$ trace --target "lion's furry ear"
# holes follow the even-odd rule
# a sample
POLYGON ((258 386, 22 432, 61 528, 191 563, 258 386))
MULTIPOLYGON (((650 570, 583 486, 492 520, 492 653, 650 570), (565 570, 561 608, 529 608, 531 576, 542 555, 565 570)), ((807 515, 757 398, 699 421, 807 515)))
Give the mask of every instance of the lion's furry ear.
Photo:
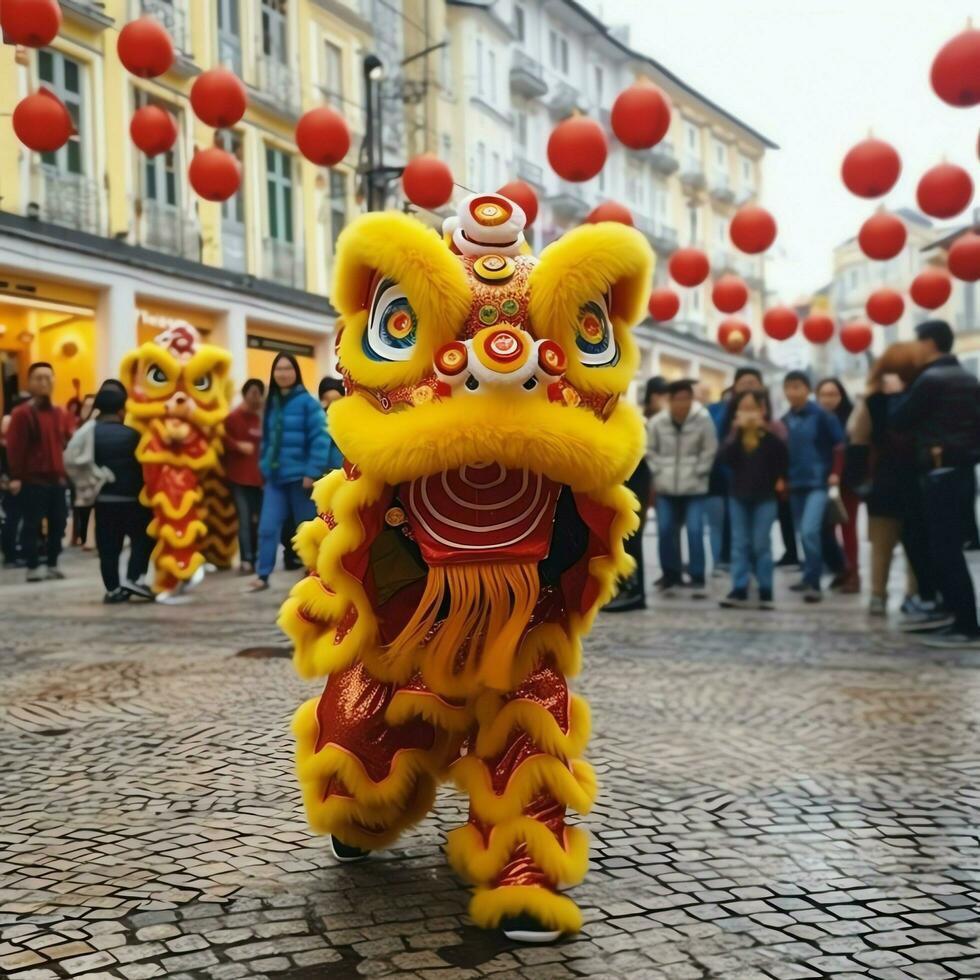
POLYGON ((569 357, 568 378, 582 390, 617 392, 625 390, 635 374, 639 356, 630 329, 645 316, 655 262, 653 251, 641 233, 619 222, 584 225, 565 234, 545 250, 531 276, 529 312, 536 335, 553 339, 562 344, 569 357), (585 363, 578 355, 576 336, 581 312, 588 304, 600 304, 606 309, 613 329, 618 359, 603 367, 585 363))
POLYGON ((410 216, 397 212, 366 214, 350 224, 338 238, 332 300, 345 322, 338 353, 345 370, 357 381, 370 386, 389 387, 419 379, 431 368, 433 352, 456 337, 470 309, 470 292, 462 265, 436 232, 410 216), (417 322, 417 337, 410 357, 391 361, 369 356, 364 341, 368 327, 373 285, 382 280, 395 284, 403 291, 417 322))

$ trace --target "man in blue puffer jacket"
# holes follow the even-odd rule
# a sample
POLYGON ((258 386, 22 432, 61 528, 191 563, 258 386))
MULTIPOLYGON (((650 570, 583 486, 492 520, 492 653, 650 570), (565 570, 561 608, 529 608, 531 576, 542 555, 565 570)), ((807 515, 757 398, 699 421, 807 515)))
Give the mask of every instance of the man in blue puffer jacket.
POLYGON ((268 580, 274 568, 283 525, 291 515, 297 524, 315 517, 315 507, 309 493, 313 484, 327 470, 331 444, 322 407, 303 385, 298 365, 291 355, 279 353, 273 364, 263 422, 263 437, 260 467, 265 483, 263 502, 258 531, 259 545, 257 577, 249 586, 251 592, 268 588, 268 580))

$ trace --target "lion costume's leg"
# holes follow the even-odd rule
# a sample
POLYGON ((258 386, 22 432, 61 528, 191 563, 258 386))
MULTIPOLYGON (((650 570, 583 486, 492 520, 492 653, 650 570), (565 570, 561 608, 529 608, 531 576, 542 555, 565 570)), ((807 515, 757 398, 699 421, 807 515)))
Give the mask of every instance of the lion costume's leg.
POLYGON ((483 694, 476 704, 478 730, 465 755, 451 767, 457 785, 470 796, 470 822, 449 835, 448 856, 455 869, 478 887, 469 908, 476 925, 495 928, 503 918, 528 913, 550 929, 571 933, 581 927, 581 913, 572 901, 557 893, 559 887, 580 882, 587 867, 587 840, 583 831, 565 826, 566 807, 586 814, 595 798, 593 770, 579 758, 589 734, 588 708, 581 698, 570 696, 565 679, 551 662, 542 662, 519 688, 508 695, 483 694))
POLYGON ((297 738, 297 769, 309 821, 313 831, 331 834, 347 845, 369 850, 391 845, 403 830, 422 819, 431 807, 439 774, 443 772, 452 748, 449 736, 422 713, 411 709, 412 686, 380 682, 359 662, 331 675, 321 696, 305 703, 294 716, 293 731, 297 738))

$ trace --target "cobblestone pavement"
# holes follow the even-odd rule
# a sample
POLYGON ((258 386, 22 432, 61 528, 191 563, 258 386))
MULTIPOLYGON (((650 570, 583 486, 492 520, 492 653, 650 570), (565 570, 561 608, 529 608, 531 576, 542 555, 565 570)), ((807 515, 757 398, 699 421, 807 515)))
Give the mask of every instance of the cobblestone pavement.
POLYGON ((20 573, 0 573, 0 974, 14 978, 330 978, 388 977, 454 980, 483 977, 707 978, 789 980, 814 977, 934 980, 980 977, 980 747, 980 654, 939 655, 869 623, 857 600, 837 599, 811 610, 786 597, 776 613, 720 611, 714 603, 674 600, 648 612, 602 617, 589 644, 581 686, 592 702, 595 732, 589 752, 601 779, 601 799, 585 823, 593 834, 593 870, 575 893, 587 918, 582 934, 553 947, 519 948, 467 924, 465 890, 446 867, 441 850, 446 832, 464 818, 459 799, 445 790, 430 820, 363 866, 338 866, 305 825, 291 771, 290 713, 312 689, 295 678, 272 622, 288 576, 280 574, 271 593, 244 598, 239 578, 209 578, 193 607, 101 606, 93 558, 75 554, 66 582, 27 587, 20 573))

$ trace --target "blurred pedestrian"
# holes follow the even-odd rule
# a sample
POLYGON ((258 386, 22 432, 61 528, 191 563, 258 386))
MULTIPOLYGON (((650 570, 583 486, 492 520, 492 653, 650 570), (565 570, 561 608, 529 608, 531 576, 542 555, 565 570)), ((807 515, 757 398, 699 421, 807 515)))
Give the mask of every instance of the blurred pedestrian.
POLYGON ((719 456, 729 471, 729 505, 732 533, 732 590, 720 605, 727 608, 744 607, 749 604, 750 575, 754 575, 758 588, 759 608, 773 609, 773 563, 771 546, 772 528, 777 516, 777 495, 784 489, 788 466, 786 431, 782 424, 771 420, 771 408, 767 393, 748 389, 734 398, 731 430, 719 452, 719 456))
POLYGON ((802 593, 805 602, 816 603, 822 600, 821 576, 823 565, 821 538, 828 497, 828 487, 839 484, 839 474, 833 467, 843 465, 836 448, 843 443, 843 431, 837 419, 814 402, 809 378, 803 371, 790 371, 785 377, 783 387, 789 409, 782 420, 787 430, 789 451, 788 485, 795 527, 800 536, 804 553, 803 578, 790 589, 802 593))
MULTIPOLYGON (((12 417, 8 412, 0 420, 0 550, 3 556, 3 568, 8 569, 24 567, 24 562, 21 552, 22 511, 20 497, 10 491, 11 477, 7 452, 7 435, 12 417)), ((11 398, 10 411, 29 399, 28 394, 22 393, 11 398)))
MULTIPOLYGON (((840 524, 824 521, 822 544, 825 563, 834 576, 829 587, 844 594, 860 594, 861 588, 858 549, 858 526, 860 499, 854 489, 848 482, 847 473, 843 466, 845 447, 843 443, 838 449, 841 458, 838 467, 841 477, 839 485, 840 499, 848 519, 840 524)), ((816 400, 824 410, 835 416, 844 432, 853 409, 853 403, 841 381, 836 376, 820 380, 816 389, 816 400)))
MULTIPOLYGON (((85 550, 92 550, 88 542, 90 520, 93 510, 93 505, 80 504, 76 498, 74 482, 70 481, 72 508, 72 527, 71 542, 72 546, 81 547, 85 550)), ((96 394, 86 394, 79 404, 77 421, 75 431, 84 424, 92 419, 96 394)))
POLYGON ((155 595, 145 582, 153 545, 147 530, 153 514, 139 499, 144 486, 143 467, 135 456, 141 433, 123 423, 128 391, 120 380, 110 379, 104 382, 95 398, 96 422, 94 428, 94 463, 108 475, 95 498, 95 531, 106 604, 116 604, 129 601, 132 596, 153 600, 155 595), (130 548, 125 580, 120 581, 120 559, 127 538, 130 548))
POLYGON ((260 468, 264 481, 264 491, 258 531, 259 545, 257 576, 249 586, 251 592, 268 588, 268 580, 274 568, 283 525, 290 515, 298 523, 315 518, 316 512, 310 493, 314 483, 326 470, 330 446, 322 407, 303 385, 298 363, 292 355, 280 351, 273 363, 264 412, 260 468))
POLYGON ((327 430, 330 441, 330 447, 327 466, 325 472, 329 472, 343 467, 344 459, 343 454, 330 435, 329 428, 329 414, 331 405, 344 397, 344 385, 340 379, 328 376, 324 376, 319 383, 319 399, 327 420, 327 430))
POLYGON ((262 433, 262 414, 265 398, 265 383, 257 378, 250 378, 243 385, 241 391, 242 401, 225 419, 224 460, 225 476, 235 505, 238 521, 239 555, 240 563, 239 574, 254 574, 257 554, 258 526, 263 494, 263 481, 259 467, 262 433))
POLYGON ((953 356, 954 334, 948 323, 933 319, 919 324, 915 331, 925 367, 892 411, 891 422, 898 432, 908 432, 913 441, 921 504, 917 517, 926 525, 937 583, 952 623, 926 636, 924 642, 932 646, 954 648, 980 646, 975 593, 963 550, 967 534, 963 504, 964 487, 980 457, 980 382, 953 356))
POLYGON ((686 527, 688 543, 688 570, 693 598, 707 597, 705 582, 704 509, 709 477, 717 449, 717 438, 714 425, 706 409, 694 400, 693 383, 687 379, 670 383, 668 391, 668 407, 649 420, 647 427, 647 460, 653 477, 656 499, 660 561, 664 576, 662 594, 671 595, 683 583, 681 554, 677 536, 681 527, 686 527))
POLYGON ((71 421, 63 409, 53 404, 54 370, 49 362, 35 362, 28 368, 28 387, 31 398, 13 410, 7 434, 8 465, 10 470, 9 492, 20 497, 23 519, 22 544, 28 582, 65 578, 58 565, 67 518, 67 482, 62 452, 72 429, 71 421), (39 546, 42 530, 46 523, 46 563, 43 570, 40 566, 39 546))
MULTIPOLYGON (((730 537, 729 516, 727 512, 729 485, 729 474, 724 463, 717 457, 709 477, 708 495, 705 504, 705 518, 707 526, 714 575, 721 575, 730 570, 730 537)), ((734 393, 733 386, 723 391, 719 400, 705 406, 714 424, 719 444, 724 441, 726 420, 730 423, 729 412, 734 393)))

